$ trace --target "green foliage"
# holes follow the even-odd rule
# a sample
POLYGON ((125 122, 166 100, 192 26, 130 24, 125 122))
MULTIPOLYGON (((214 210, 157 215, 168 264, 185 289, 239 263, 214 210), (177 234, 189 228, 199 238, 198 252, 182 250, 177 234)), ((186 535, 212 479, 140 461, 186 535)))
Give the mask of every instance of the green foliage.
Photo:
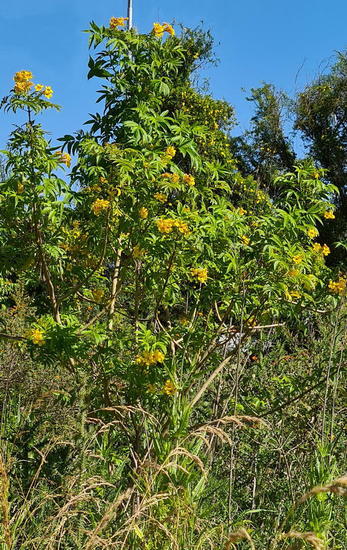
MULTIPOLYGON (((345 276, 331 271, 324 260, 330 249, 316 242, 316 226, 335 209, 330 199, 337 188, 326 183, 313 163, 303 162, 271 179, 269 189, 252 176, 242 176, 230 151, 227 133, 233 123, 233 110, 227 103, 202 94, 192 87, 192 74, 198 63, 211 58, 211 37, 199 30, 185 30, 178 38, 167 24, 148 34, 92 24, 88 32, 93 55, 89 61, 89 76, 103 79, 97 102, 103 102, 103 112, 90 116, 89 130, 60 138, 68 154, 51 145, 33 116, 53 105, 48 102, 51 92, 31 91, 25 71, 15 75, 16 86, 2 104, 6 110, 27 112, 27 122, 10 135, 0 198, 0 254, 1 340, 6 345, 4 365, 10 352, 17 359, 0 391, 4 397, 1 463, 2 548, 122 548, 159 550, 228 547, 239 539, 250 542, 253 522, 261 545, 270 540, 278 549, 290 509, 288 495, 294 501, 307 486, 303 478, 294 490, 287 454, 285 460, 289 484, 281 488, 282 470, 263 495, 249 497, 249 487, 268 479, 266 461, 273 462, 278 430, 261 420, 295 401, 301 390, 297 375, 304 387, 317 379, 317 367, 307 373, 293 365, 293 371, 279 367, 276 357, 295 337, 304 349, 306 324, 311 323, 317 340, 324 337, 319 312, 334 320, 335 334, 329 360, 322 423, 323 444, 327 444, 327 422, 340 404, 334 378, 343 340, 334 316, 344 321, 345 276), (253 461, 253 439, 259 447, 257 462, 262 477, 237 476, 240 460, 253 461), (257 514, 273 509, 276 502, 276 522, 257 520, 257 514), (75 154, 74 165, 65 180, 57 174, 71 163, 70 153, 75 154), (25 357, 29 372, 21 384, 17 383, 25 357), (255 367, 250 378, 246 373, 253 355, 255 367)), ((321 539, 330 540, 332 525, 312 506, 303 519, 294 517, 300 529, 308 523, 321 539)), ((333 473, 324 464, 324 482, 333 473)), ((308 416, 299 411, 302 424, 308 416)))

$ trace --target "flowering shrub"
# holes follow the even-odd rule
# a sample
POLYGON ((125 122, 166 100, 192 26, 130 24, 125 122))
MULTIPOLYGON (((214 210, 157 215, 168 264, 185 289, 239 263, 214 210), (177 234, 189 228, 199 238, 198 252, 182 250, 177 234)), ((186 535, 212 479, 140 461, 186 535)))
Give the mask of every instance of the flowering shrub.
MULTIPOLYGON (((311 310, 334 307, 345 293, 346 280, 342 273, 336 282, 324 260, 330 248, 312 240, 319 237, 318 225, 323 218, 334 219, 329 198, 335 189, 319 179, 314 165, 302 163, 291 173, 279 174, 274 183, 278 192, 271 198, 254 178, 241 175, 230 152, 227 131, 234 121, 231 106, 195 92, 189 79, 198 59, 204 56, 203 44, 186 34, 177 37, 171 24, 155 23, 148 35, 125 29, 125 17, 112 17, 107 27, 90 24, 90 45, 96 52, 89 62, 89 77, 103 78, 99 99, 105 102, 104 112, 90 117, 88 131, 62 137, 59 150, 46 139, 44 130, 34 117, 47 108, 59 108, 47 101, 54 94, 50 86, 33 85, 31 71, 16 72, 14 88, 3 104, 6 110, 22 110, 29 118, 11 134, 6 155, 6 177, 1 186, 0 214, 4 222, 0 236, 2 286, 12 281, 31 299, 36 316, 25 319, 30 331, 26 336, 5 334, 18 339, 39 365, 55 365, 81 382, 82 409, 118 413, 106 439, 103 428, 93 433, 100 452, 112 457, 110 471, 117 471, 116 450, 123 454, 121 487, 139 496, 119 514, 125 518, 148 490, 157 495, 176 494, 169 508, 158 506, 157 521, 167 533, 185 479, 187 510, 176 526, 179 533, 189 526, 188 508, 195 508, 204 485, 201 478, 203 467, 198 455, 210 434, 220 435, 217 427, 191 432, 200 415, 207 414, 201 399, 212 391, 217 376, 225 377, 245 345, 253 341, 259 331, 282 324, 311 310), (141 469, 157 463, 153 475, 140 479, 141 469), (74 158, 68 182, 59 176, 59 170, 72 164, 74 158), (129 407, 129 427, 119 412, 129 407)), ((86 507, 79 529, 80 547, 89 548, 84 523, 99 510, 86 507)), ((130 547, 147 537, 134 527, 130 547)), ((84 467, 82 463, 78 487, 82 491, 84 467)), ((156 548, 172 548, 167 541, 156 548)), ((114 491, 114 479, 106 490, 114 491)))

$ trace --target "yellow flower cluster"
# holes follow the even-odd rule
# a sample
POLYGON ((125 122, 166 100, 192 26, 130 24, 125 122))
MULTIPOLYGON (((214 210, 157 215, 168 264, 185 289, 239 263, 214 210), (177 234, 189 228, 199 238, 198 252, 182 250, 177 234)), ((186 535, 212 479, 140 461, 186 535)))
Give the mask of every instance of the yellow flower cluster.
MULTIPOLYGON (((33 85, 33 82, 30 81, 33 77, 32 72, 28 71, 20 71, 14 74, 14 80, 15 81, 14 92, 17 94, 24 94, 28 92, 33 85)), ((53 95, 53 91, 51 87, 47 86, 46 87, 38 83, 35 87, 35 91, 40 92, 43 90, 43 95, 48 98, 49 98, 53 95)))
POLYGON ((141 207, 138 212, 140 218, 143 219, 147 219, 148 215, 148 209, 144 207, 141 207))
POLYGON ((162 203, 165 203, 167 199, 167 196, 165 194, 161 193, 155 193, 154 196, 155 199, 162 203))
POLYGON ((344 277, 340 276, 338 280, 339 281, 330 281, 328 285, 329 289, 333 292, 341 296, 345 294, 346 293, 347 279, 344 277))
POLYGON ((15 72, 14 78, 15 84, 14 88, 14 92, 17 94, 24 94, 28 92, 32 86, 33 84, 31 80, 33 76, 31 72, 29 71, 20 71, 16 73, 15 72))
POLYGON ((193 176, 189 174, 184 174, 183 178, 184 182, 188 184, 190 186, 194 186, 195 184, 195 180, 194 176, 193 176))
POLYGON ((319 254, 323 254, 323 256, 326 256, 330 254, 330 249, 326 244, 322 245, 321 245, 318 243, 314 243, 312 247, 312 248, 314 252, 319 254))
POLYGON ((244 235, 242 235, 241 238, 242 243, 246 245, 247 246, 248 246, 250 242, 250 238, 248 236, 244 235))
POLYGON ((314 239, 318 234, 318 230, 315 228, 309 228, 307 231, 307 236, 308 234, 309 238, 314 239))
POLYGON ((208 276, 208 269, 206 268, 191 268, 190 272, 191 274, 191 276, 196 277, 199 282, 204 284, 205 283, 206 283, 208 276))
POLYGON ((33 77, 33 75, 31 71, 26 71, 22 70, 24 71, 17 71, 19 72, 15 73, 14 78, 13 78, 16 83, 19 82, 23 82, 31 80, 33 77))
POLYGON ((146 366, 150 366, 157 363, 161 363, 165 360, 165 356, 163 352, 159 350, 154 350, 156 351, 145 351, 140 355, 136 358, 136 362, 141 365, 146 366))
POLYGON ((125 25, 125 21, 129 20, 128 19, 127 17, 111 17, 109 24, 110 29, 114 29, 118 27, 124 27, 125 25))
POLYGON ((324 218, 327 219, 335 219, 335 216, 333 212, 331 211, 326 211, 324 214, 324 218))
POLYGON ((161 218, 156 221, 156 223, 157 227, 160 232, 166 234, 168 234, 172 232, 175 227, 178 231, 186 236, 190 234, 190 231, 188 226, 186 222, 184 222, 181 220, 177 220, 170 218, 161 218))
POLYGON ((170 161, 176 154, 176 149, 172 146, 168 146, 165 152, 165 157, 169 159, 170 161))
POLYGON ((54 154, 57 155, 59 157, 59 161, 66 165, 68 167, 70 167, 71 163, 71 156, 67 153, 63 153, 62 151, 58 151, 54 154))
POLYGON ((260 190, 256 190, 255 193, 256 199, 256 203, 259 203, 267 201, 267 196, 264 192, 260 190))
POLYGON ((299 270, 295 269, 290 269, 292 270, 289 270, 287 274, 289 277, 293 277, 294 278, 298 276, 299 274, 299 270))
POLYGON ((172 36, 174 36, 175 32, 173 28, 170 24, 166 23, 161 24, 156 22, 154 23, 153 24, 153 34, 158 37, 162 37, 164 32, 166 32, 172 36))
POLYGON ((41 346, 45 343, 44 331, 41 329, 33 329, 31 332, 30 336, 30 340, 31 340, 33 344, 41 346))
POLYGON ((96 215, 98 215, 103 211, 108 209, 110 205, 110 201, 102 199, 96 199, 93 203, 91 207, 92 212, 96 215))
POLYGON ((47 99, 48 97, 48 99, 52 97, 53 93, 53 91, 51 87, 50 86, 46 86, 44 91, 43 94, 47 99))
POLYGON ((303 256, 301 254, 297 254, 292 257, 292 261, 296 264, 298 264, 302 263, 303 259, 303 256))
POLYGON ((172 173, 166 172, 161 175, 162 179, 163 178, 171 180, 172 183, 178 183, 180 179, 179 175, 176 173, 172 173))
POLYGON ((46 86, 39 84, 38 83, 35 87, 35 91, 38 92, 42 92, 45 97, 49 99, 50 98, 52 97, 53 93, 53 91, 51 87, 50 86, 46 86))
POLYGON ((167 395, 174 395, 177 391, 177 389, 173 382, 171 380, 167 380, 164 385, 163 388, 163 393, 165 393, 167 395))
POLYGON ((247 212, 247 210, 246 210, 241 207, 238 209, 239 216, 240 215, 245 215, 247 212))

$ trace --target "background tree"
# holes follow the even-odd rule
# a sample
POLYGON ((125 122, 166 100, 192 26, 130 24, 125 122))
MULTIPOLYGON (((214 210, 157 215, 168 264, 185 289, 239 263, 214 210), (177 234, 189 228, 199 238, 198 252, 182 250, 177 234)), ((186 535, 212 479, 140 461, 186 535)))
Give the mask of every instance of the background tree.
MULTIPOLYGON (((324 234, 327 242, 331 243, 337 240, 346 239, 347 201, 347 175, 346 171, 347 149, 347 99, 346 95, 347 73, 347 58, 346 53, 339 53, 335 63, 326 74, 322 75, 305 89, 297 98, 296 107, 296 119, 295 126, 302 134, 312 156, 326 171, 325 178, 337 187, 339 191, 335 198, 337 206, 335 222, 327 221, 324 228, 324 234)), ((340 253, 336 251, 334 257, 335 261, 344 261, 346 249, 340 249, 340 253)))
POLYGON ((232 149, 239 163, 240 170, 245 174, 252 174, 260 183, 263 187, 271 192, 276 192, 273 188, 273 181, 276 174, 280 172, 292 171, 295 165, 296 157, 293 147, 285 132, 284 125, 287 121, 288 107, 288 100, 283 93, 277 92, 272 84, 264 84, 261 88, 251 89, 251 95, 246 99, 254 104, 254 113, 251 119, 251 128, 244 135, 232 140, 232 149))

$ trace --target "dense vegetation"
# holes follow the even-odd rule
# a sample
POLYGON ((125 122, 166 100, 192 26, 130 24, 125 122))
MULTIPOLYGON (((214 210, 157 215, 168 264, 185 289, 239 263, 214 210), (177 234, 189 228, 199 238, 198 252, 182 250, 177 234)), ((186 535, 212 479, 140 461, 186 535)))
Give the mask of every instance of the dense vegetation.
POLYGON ((87 121, 87 129, 60 138, 60 148, 49 141, 38 117, 47 109, 56 109, 51 87, 34 83, 30 70, 16 73, 14 87, 1 104, 6 111, 22 111, 28 119, 10 135, 4 163, 0 195, 0 343, 1 446, 0 451, 0 549, 83 549, 176 550, 250 548, 278 550, 302 548, 345 549, 345 512, 342 500, 346 495, 343 388, 346 362, 346 277, 345 273, 343 231, 338 227, 335 240, 325 241, 326 228, 336 227, 335 212, 343 208, 343 181, 332 167, 344 161, 329 156, 329 166, 310 129, 309 103, 322 96, 310 87, 299 100, 297 125, 311 138, 315 159, 297 159, 281 126, 278 96, 271 86, 253 92, 258 108, 251 133, 236 140, 229 135, 235 121, 232 106, 205 94, 192 84, 196 69, 213 58, 211 36, 201 31, 184 29, 178 38, 171 25, 155 23, 149 35, 125 29, 125 18, 112 18, 107 28, 91 23, 89 77, 102 79, 98 99, 105 107, 87 121))

